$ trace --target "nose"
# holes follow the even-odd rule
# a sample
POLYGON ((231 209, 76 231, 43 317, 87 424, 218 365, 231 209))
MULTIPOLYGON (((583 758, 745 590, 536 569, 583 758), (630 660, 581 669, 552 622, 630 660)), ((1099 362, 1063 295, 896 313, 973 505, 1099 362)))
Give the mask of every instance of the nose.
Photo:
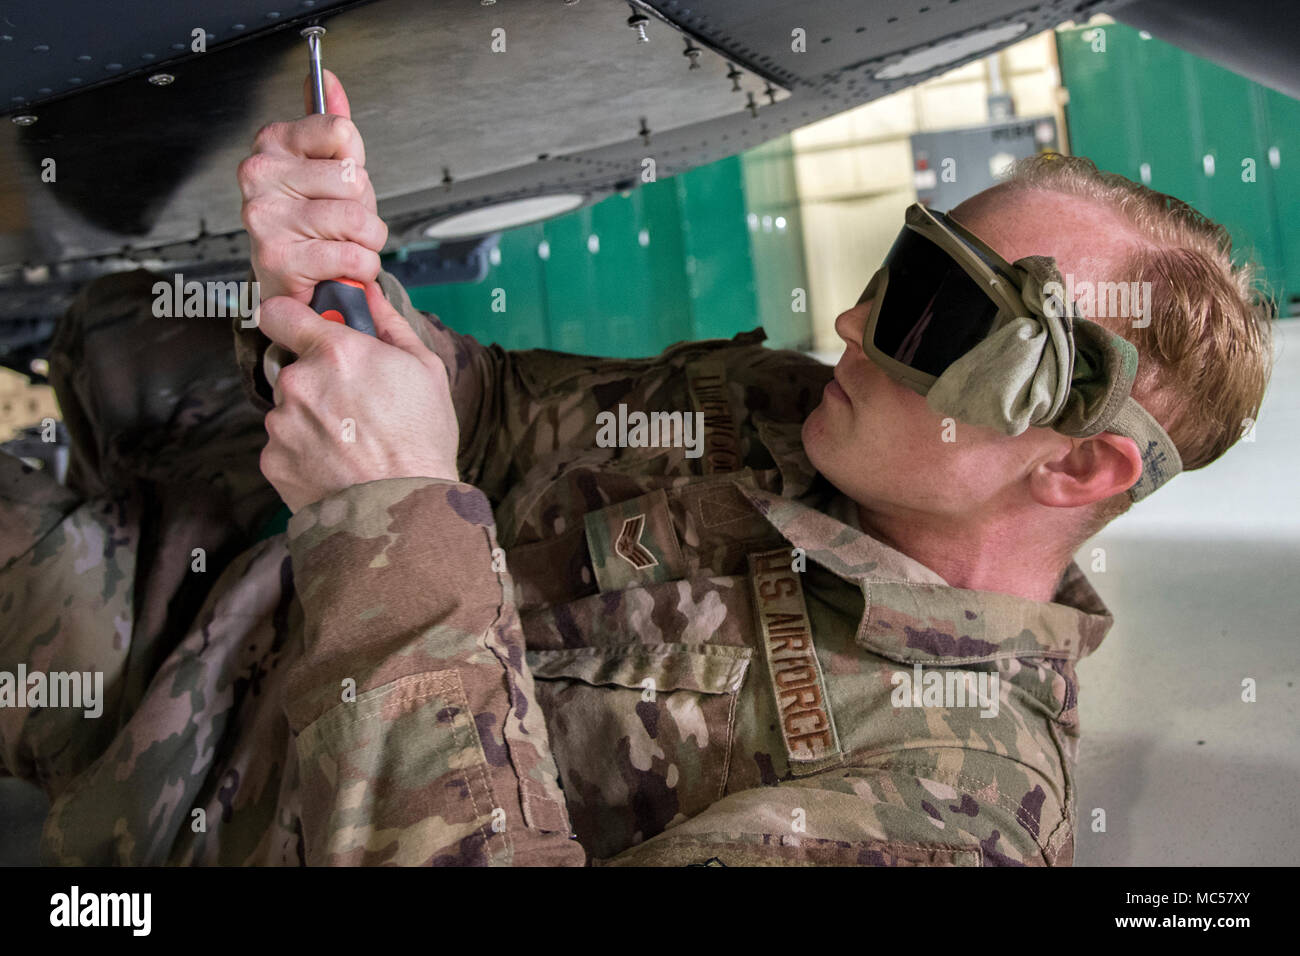
POLYGON ((837 335, 843 339, 850 350, 856 349, 861 351, 867 318, 870 313, 872 299, 867 299, 840 314, 835 321, 835 328, 837 335))

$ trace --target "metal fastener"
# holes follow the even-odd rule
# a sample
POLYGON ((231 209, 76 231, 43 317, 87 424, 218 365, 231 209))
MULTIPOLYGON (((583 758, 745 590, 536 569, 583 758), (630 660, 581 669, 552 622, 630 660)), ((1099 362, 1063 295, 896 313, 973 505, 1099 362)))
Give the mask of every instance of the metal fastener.
POLYGON ((649 38, 644 29, 649 20, 649 18, 632 7, 633 13, 627 20, 628 27, 636 30, 638 34, 638 42, 648 42, 649 38))
POLYGON ((159 73, 148 76, 148 80, 149 84, 161 87, 171 85, 175 79, 174 75, 167 73, 159 73))

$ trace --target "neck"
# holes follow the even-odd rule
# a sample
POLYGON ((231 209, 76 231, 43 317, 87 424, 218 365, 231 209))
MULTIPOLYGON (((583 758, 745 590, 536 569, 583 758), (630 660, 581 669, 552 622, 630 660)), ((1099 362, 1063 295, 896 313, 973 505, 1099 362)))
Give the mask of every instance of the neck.
POLYGON ((1071 557, 1060 553, 1060 536, 1048 536, 1045 532, 1058 529, 1042 527, 1042 536, 1027 534, 1026 529, 1035 529, 1043 515, 1012 514, 960 523, 948 517, 922 513, 888 514, 859 505, 858 512, 864 531, 936 572, 952 587, 992 591, 1050 603, 1071 557))

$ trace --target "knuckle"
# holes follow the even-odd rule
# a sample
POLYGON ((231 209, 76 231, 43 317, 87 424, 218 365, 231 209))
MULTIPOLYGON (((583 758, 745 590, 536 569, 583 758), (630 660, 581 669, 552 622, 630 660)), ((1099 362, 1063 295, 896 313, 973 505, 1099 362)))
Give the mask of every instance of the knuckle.
POLYGON ((242 193, 247 197, 254 187, 262 181, 265 166, 266 154, 260 153, 253 153, 241 161, 237 167, 236 178, 242 193))
POLYGON ((288 307, 293 300, 286 297, 277 295, 264 300, 260 307, 263 318, 269 317, 272 321, 276 321, 286 316, 288 307))
POLYGON ((343 274, 355 278, 362 278, 366 273, 372 257, 377 258, 374 253, 355 243, 348 243, 342 249, 340 255, 342 262, 343 274))
POLYGON ((261 152, 275 144, 282 138, 284 124, 280 122, 271 122, 262 126, 255 135, 253 145, 254 151, 261 152))
POLYGON ((368 281, 377 278, 383 268, 380 256, 376 251, 369 249, 362 249, 359 255, 359 261, 357 267, 356 278, 368 281))
MULTIPOLYGON (((285 271, 287 254, 283 245, 276 243, 260 243, 255 257, 262 268, 271 273, 279 273, 285 271)), ((274 299, 268 299, 263 305, 264 310, 268 302, 274 302, 274 299)), ((256 232, 253 228, 249 227, 250 232, 256 232)))
POLYGON ((241 218, 247 230, 253 233, 262 232, 268 224, 271 202, 264 199, 252 199, 244 202, 241 211, 241 218))
MULTIPOLYGON (((281 369, 276 381, 276 388, 285 401, 292 400, 299 397, 301 388, 300 373, 292 364, 281 369)), ((272 413, 268 413, 268 428, 270 419, 272 413)))
MULTIPOLYGON (((274 484, 281 478, 281 472, 279 464, 281 457, 275 449, 273 443, 269 443, 264 447, 259 459, 259 469, 266 478, 274 484)), ((268 422, 267 427, 267 432, 273 435, 272 430, 273 426, 268 422)))
POLYGON ((355 198, 364 203, 372 193, 370 178, 368 173, 363 166, 357 166, 355 170, 355 177, 352 183, 353 191, 355 198))
POLYGON ((345 343, 341 341, 338 336, 321 343, 317 353, 320 359, 329 367, 334 370, 341 370, 348 367, 348 349, 345 343))
POLYGON ((349 118, 335 114, 326 114, 325 121, 325 127, 329 136, 337 144, 344 144, 351 140, 356 133, 356 128, 349 118))

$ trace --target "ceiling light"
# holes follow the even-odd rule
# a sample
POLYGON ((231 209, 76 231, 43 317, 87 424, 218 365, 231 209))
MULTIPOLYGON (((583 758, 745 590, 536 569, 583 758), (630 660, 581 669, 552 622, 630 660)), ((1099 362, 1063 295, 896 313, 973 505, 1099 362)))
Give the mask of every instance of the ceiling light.
POLYGON ((439 240, 481 236, 553 217, 576 209, 586 202, 587 196, 566 193, 546 195, 499 203, 456 214, 432 223, 423 229, 423 236, 439 240))

